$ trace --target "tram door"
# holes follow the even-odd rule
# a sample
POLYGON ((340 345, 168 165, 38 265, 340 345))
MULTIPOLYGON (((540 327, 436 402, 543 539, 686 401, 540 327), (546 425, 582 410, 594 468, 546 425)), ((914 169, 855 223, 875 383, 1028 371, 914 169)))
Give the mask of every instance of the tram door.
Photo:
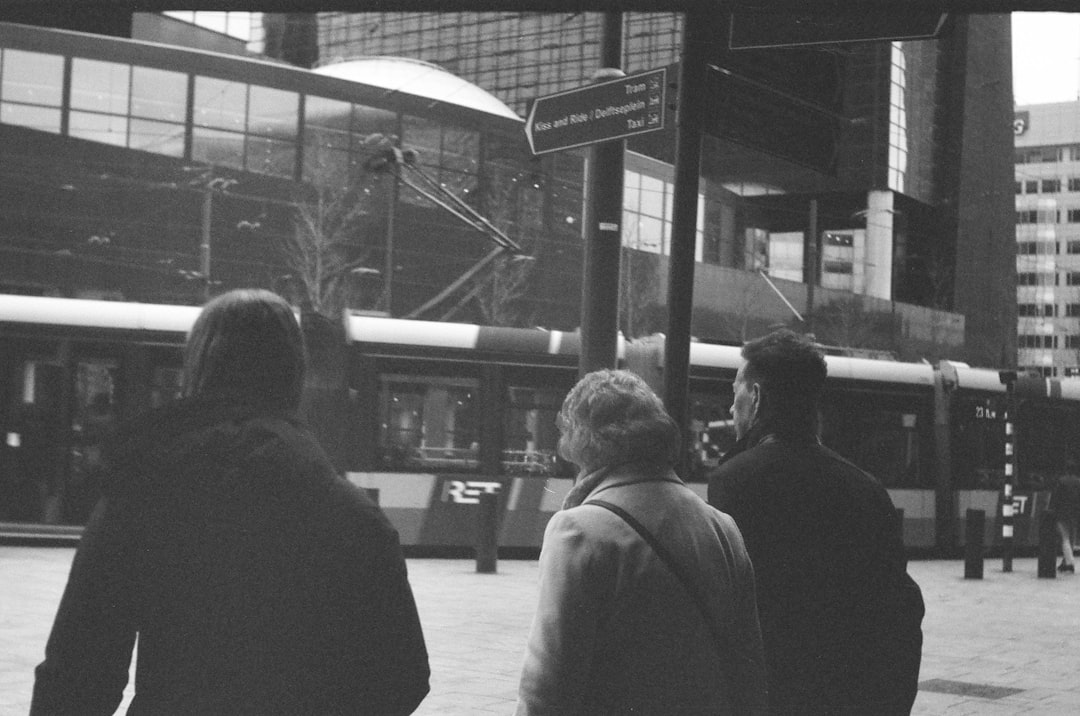
POLYGON ((133 345, 121 346, 113 344, 84 344, 76 349, 70 364, 68 455, 66 477, 61 493, 60 521, 66 524, 84 525, 101 495, 105 470, 103 454, 106 443, 116 431, 122 418, 128 419, 148 409, 158 407, 178 397, 181 373, 178 350, 133 345))
POLYGON ((119 417, 121 362, 119 356, 96 352, 82 353, 74 357, 71 365, 70 418, 70 442, 68 448, 68 470, 61 494, 61 523, 84 525, 94 505, 100 499, 104 474, 103 449, 106 441, 115 431, 119 417))
POLYGON ((41 344, 21 344, 17 350, 9 348, 0 354, 0 430, 4 438, 0 457, 0 521, 24 523, 60 522, 59 503, 54 496, 59 492, 64 462, 63 417, 64 396, 63 363, 56 344, 41 342, 41 344))

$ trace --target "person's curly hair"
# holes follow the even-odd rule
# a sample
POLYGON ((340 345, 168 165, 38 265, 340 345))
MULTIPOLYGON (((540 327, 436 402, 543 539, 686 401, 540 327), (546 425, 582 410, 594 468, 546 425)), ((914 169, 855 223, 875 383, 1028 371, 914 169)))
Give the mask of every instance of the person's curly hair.
POLYGON ((559 447, 560 456, 588 471, 626 462, 644 461, 673 465, 677 463, 680 442, 678 428, 666 411, 660 399, 642 378, 631 372, 623 370, 601 370, 587 374, 569 392, 559 413, 558 422, 562 436, 559 447))

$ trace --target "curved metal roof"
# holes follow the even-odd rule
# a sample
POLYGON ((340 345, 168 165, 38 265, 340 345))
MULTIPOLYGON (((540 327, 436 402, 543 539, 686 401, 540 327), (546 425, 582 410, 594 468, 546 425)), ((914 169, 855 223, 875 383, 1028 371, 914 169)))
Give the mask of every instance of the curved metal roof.
POLYGON ((317 73, 363 84, 423 97, 504 117, 520 120, 519 116, 503 102, 485 90, 461 78, 434 64, 409 58, 382 56, 371 56, 350 59, 325 65, 312 70, 317 73))

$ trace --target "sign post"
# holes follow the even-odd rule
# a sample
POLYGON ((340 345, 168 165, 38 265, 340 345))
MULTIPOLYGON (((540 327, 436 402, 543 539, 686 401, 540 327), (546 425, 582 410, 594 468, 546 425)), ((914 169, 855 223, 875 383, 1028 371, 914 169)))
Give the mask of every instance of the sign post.
POLYGON ((531 106, 525 126, 525 131, 532 153, 536 155, 574 148, 663 129, 665 122, 666 67, 536 98, 531 106))

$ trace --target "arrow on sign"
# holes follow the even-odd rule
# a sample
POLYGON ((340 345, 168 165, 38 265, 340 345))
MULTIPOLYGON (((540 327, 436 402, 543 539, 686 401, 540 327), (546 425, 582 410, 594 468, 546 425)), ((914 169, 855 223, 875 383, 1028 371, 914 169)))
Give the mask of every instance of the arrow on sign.
POLYGON ((537 98, 533 103, 526 122, 525 130, 532 154, 537 155, 612 140, 663 129, 665 120, 666 68, 645 72, 537 98))

